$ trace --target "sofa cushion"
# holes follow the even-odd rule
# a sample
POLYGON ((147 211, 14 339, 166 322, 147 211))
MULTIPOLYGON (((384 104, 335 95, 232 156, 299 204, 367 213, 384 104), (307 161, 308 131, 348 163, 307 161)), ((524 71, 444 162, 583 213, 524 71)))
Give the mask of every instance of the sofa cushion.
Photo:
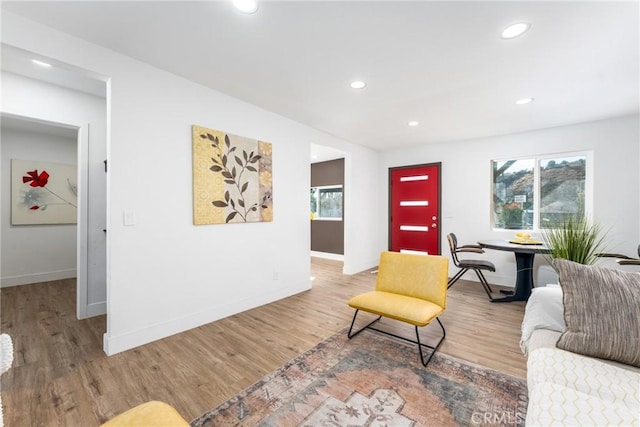
MULTIPOLYGON (((563 316, 563 296, 561 288, 557 286, 535 287, 525 307, 525 313, 521 328, 521 338, 520 345, 522 350, 525 355, 536 347, 529 344, 534 337, 534 332, 541 331, 551 331, 559 333, 565 331, 566 327, 563 316)), ((554 347, 560 334, 553 334, 554 339, 549 347, 554 347)))
MULTIPOLYGON (((561 334, 561 332, 554 331, 546 329, 538 329, 534 330, 529 339, 526 343, 523 349, 523 353, 527 356, 531 354, 535 350, 539 348, 549 348, 556 349, 556 344, 561 334)), ((610 363, 616 363, 615 361, 610 363)))
POLYGON ((640 420, 640 373, 638 368, 627 367, 623 369, 600 360, 553 348, 539 348, 530 353, 527 364, 527 383, 529 394, 529 401, 526 418, 526 426, 580 426, 593 425, 624 426, 637 425, 640 420))
POLYGON ((563 291, 564 317, 567 329, 561 336, 557 344, 558 348, 593 357, 617 361, 635 366, 640 366, 640 299, 640 274, 592 266, 587 266, 561 259, 555 259, 554 264, 559 274, 559 281, 563 291))
POLYGON ((528 358, 527 365, 527 384, 530 389, 541 383, 552 383, 590 395, 606 401, 622 403, 631 408, 635 408, 640 414, 640 373, 638 368, 623 369, 597 359, 583 356, 559 349, 545 348, 540 348, 532 351, 528 358))
POLYGON ((562 385, 551 383, 541 383, 529 389, 529 404, 527 410, 525 425, 528 427, 543 426, 637 426, 640 421, 637 407, 631 407, 621 402, 602 399, 594 395, 586 394, 579 391, 562 385))

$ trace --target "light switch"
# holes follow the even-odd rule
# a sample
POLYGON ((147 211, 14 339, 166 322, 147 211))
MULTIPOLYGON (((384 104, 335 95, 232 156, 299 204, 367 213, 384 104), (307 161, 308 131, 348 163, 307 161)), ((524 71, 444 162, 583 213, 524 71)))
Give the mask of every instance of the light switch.
POLYGON ((123 222, 125 226, 134 226, 136 223, 136 216, 134 211, 124 211, 124 213, 123 222))

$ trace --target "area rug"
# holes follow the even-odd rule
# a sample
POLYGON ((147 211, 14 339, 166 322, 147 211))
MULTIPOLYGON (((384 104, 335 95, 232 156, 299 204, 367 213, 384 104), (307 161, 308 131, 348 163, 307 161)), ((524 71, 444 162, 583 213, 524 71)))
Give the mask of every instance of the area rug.
POLYGON ((192 427, 217 426, 438 426, 524 425, 527 402, 526 382, 521 379, 460 360, 438 352, 426 368, 419 363, 416 346, 367 330, 349 341, 344 329, 283 366, 229 400, 192 421, 192 427))

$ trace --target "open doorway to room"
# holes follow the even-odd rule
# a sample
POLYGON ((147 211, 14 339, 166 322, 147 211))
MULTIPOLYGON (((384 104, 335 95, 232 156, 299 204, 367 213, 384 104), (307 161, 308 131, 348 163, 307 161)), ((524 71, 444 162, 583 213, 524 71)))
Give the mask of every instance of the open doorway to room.
POLYGON ((1 114, 0 154, 2 174, 1 223, 1 287, 26 285, 75 278, 76 288, 76 317, 80 319, 105 314, 106 278, 106 241, 102 232, 97 240, 91 230, 99 224, 104 230, 105 222, 95 212, 95 205, 105 206, 104 201, 97 199, 101 193, 92 193, 89 199, 87 162, 83 160, 81 146, 87 146, 88 128, 11 115, 1 114))
MULTIPOLYGON (((106 262, 106 218, 107 206, 105 162, 106 158, 107 88, 105 79, 75 67, 10 46, 2 45, 2 202, 2 267, 0 274, 2 287, 20 285, 76 277, 76 317, 80 319, 106 314, 106 289, 107 285, 106 262), (77 169, 75 188, 77 196, 76 207, 76 224, 24 225, 11 225, 10 204, 11 187, 10 183, 11 159, 20 159, 65 164, 74 164, 77 169), (50 252, 39 257, 32 251, 40 244, 45 230, 54 235, 45 238, 52 241, 45 245, 50 252), (19 266, 9 258, 22 256, 31 261, 31 270, 10 270, 19 266), (28 245, 26 249, 7 240, 8 236, 19 240, 21 245, 28 245), (50 264, 37 264, 36 260, 46 260, 50 264)), ((42 208, 37 204, 32 205, 34 212, 42 208)), ((45 209, 54 206, 52 201, 45 209)))
POLYGON ((310 229, 311 255, 315 257, 340 261, 344 261, 344 235, 345 231, 344 204, 346 190, 345 185, 345 153, 333 148, 311 144, 311 151, 310 212, 311 225, 310 229))
POLYGON ((2 183, 1 212, 2 250, 1 255, 2 287, 14 286, 73 278, 77 276, 77 225, 78 151, 77 146, 78 132, 77 128, 27 120, 23 118, 3 116, 1 124, 1 165, 2 175, 0 179, 2 183))

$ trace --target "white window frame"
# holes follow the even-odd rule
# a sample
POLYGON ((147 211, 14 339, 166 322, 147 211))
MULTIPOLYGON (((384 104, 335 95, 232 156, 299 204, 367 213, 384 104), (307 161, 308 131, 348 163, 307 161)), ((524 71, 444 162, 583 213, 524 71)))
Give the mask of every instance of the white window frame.
POLYGON ((315 215, 314 220, 329 221, 343 221, 344 215, 344 194, 343 185, 328 185, 324 186, 314 186, 310 187, 317 190, 317 195, 315 196, 316 200, 316 204, 318 212, 315 215), (319 209, 320 203, 319 196, 320 190, 326 190, 328 189, 340 189, 342 194, 342 204, 341 208, 342 212, 342 216, 340 218, 332 217, 323 217, 319 216, 319 209))
POLYGON ((540 206, 541 202, 540 179, 540 165, 541 161, 555 159, 561 157, 573 157, 584 156, 586 161, 585 170, 585 214, 587 218, 592 218, 593 208, 594 182, 593 184, 594 166, 594 158, 593 151, 589 150, 587 151, 582 151, 551 153, 523 156, 514 156, 498 159, 492 159, 489 165, 490 187, 490 225, 493 231, 527 231, 540 232, 540 206), (505 162, 510 160, 534 160, 534 174, 533 229, 529 230, 498 228, 495 223, 494 216, 495 209, 493 196, 494 190, 493 162, 505 162))

